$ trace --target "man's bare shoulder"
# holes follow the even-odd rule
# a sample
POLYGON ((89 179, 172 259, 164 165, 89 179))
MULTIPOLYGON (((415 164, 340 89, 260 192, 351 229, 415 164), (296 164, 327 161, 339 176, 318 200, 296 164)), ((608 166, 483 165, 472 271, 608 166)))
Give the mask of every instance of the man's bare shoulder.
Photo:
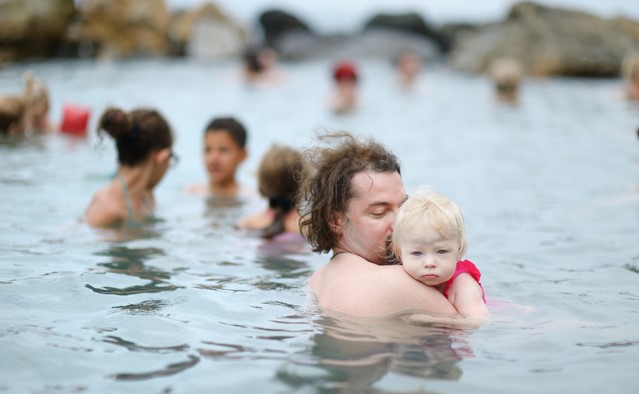
POLYGON ((361 316, 376 316, 411 309, 421 310, 439 315, 451 316, 455 314, 454 308, 438 291, 415 280, 406 273, 401 265, 378 266, 356 255, 343 253, 336 256, 324 266, 314 273, 309 282, 311 288, 317 297, 321 307, 344 313, 361 316))

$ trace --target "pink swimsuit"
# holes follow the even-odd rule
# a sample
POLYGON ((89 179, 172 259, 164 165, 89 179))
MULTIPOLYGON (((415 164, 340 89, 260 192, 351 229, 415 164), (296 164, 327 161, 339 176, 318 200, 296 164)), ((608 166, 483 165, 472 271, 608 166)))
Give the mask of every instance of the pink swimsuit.
POLYGON ((454 273, 450 280, 446 283, 443 294, 448 299, 448 293, 449 289, 457 276, 463 273, 467 273, 471 275, 478 283, 482 291, 482 298, 485 304, 486 300, 484 290, 480 282, 481 274, 477 267, 470 261, 468 260, 458 261, 454 273))

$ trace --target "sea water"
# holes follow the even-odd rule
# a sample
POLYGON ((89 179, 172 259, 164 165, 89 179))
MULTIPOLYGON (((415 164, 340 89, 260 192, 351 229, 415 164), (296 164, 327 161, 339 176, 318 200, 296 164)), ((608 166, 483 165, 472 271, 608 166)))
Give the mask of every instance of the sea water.
POLYGON ((623 100, 621 79, 526 78, 518 106, 495 102, 490 82, 483 76, 460 74, 442 64, 425 66, 419 84, 412 91, 399 90, 390 62, 359 59, 361 107, 351 115, 335 116, 327 109, 332 86, 329 60, 280 65, 283 78, 279 84, 248 87, 240 81, 239 64, 157 60, 111 62, 65 61, 6 65, 0 73, 0 92, 20 92, 22 72, 32 70, 49 84, 51 95, 51 119, 59 123, 62 105, 72 103, 91 107, 90 133, 86 139, 60 135, 34 136, 0 147, 0 392, 282 393, 287 392, 479 392, 636 393, 639 389, 639 222, 639 106, 623 100), (263 153, 275 142, 301 147, 314 145, 316 131, 345 130, 381 141, 400 158, 407 191, 429 184, 456 200, 466 218, 469 246, 466 257, 479 265, 492 314, 483 326, 473 329, 437 324, 413 325, 401 319, 354 319, 318 313, 305 291, 308 276, 329 258, 294 240, 271 242, 233 228, 239 217, 266 207, 258 197, 231 203, 187 193, 189 185, 207 182, 202 159, 202 130, 212 117, 229 115, 239 118, 249 129, 249 156, 237 175, 245 186, 255 189, 257 168, 263 153), (98 138, 94 132, 98 117, 106 107, 155 107, 168 119, 176 134, 175 152, 182 158, 157 188, 157 219, 139 229, 91 230, 80 219, 93 193, 108 182, 116 168, 116 154, 110 137, 98 138))

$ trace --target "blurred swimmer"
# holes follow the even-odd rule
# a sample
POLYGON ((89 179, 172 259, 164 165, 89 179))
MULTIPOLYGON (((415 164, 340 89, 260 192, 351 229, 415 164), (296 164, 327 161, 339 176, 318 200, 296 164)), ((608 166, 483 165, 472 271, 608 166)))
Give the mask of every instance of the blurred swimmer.
POLYGON ((336 84, 336 90, 331 98, 330 105, 331 110, 338 114, 345 114, 353 111, 358 106, 358 91, 357 93, 358 76, 355 65, 349 62, 340 62, 333 68, 333 78, 336 84))
POLYGON ((234 197, 240 195, 243 191, 236 179, 236 172, 239 166, 244 162, 248 155, 246 147, 247 141, 247 132, 242 123, 232 117, 220 117, 212 119, 205 129, 204 136, 204 148, 203 161, 209 175, 209 184, 192 186, 188 191, 199 194, 206 194, 216 197, 234 197))
POLYGON ((283 233, 299 233, 299 216, 296 202, 301 180, 304 176, 307 168, 306 163, 301 153, 291 147, 275 144, 266 153, 263 157, 259 169, 259 191, 262 196, 268 199, 269 205, 267 210, 241 219, 238 223, 239 228, 262 230, 262 237, 270 239, 283 233))
POLYGON ((523 69, 521 63, 517 60, 513 58, 498 58, 491 61, 489 72, 494 84, 496 96, 499 101, 513 104, 518 102, 520 86, 523 74, 523 69))
POLYGON ((104 131, 115 140, 118 156, 118 167, 117 174, 109 184, 95 194, 86 210, 84 218, 89 225, 96 227, 103 227, 123 224, 136 226, 152 215, 155 207, 154 189, 164 176, 172 162, 178 161, 172 151, 173 137, 169 124, 158 112, 152 109, 137 109, 127 113, 117 108, 110 108, 105 111, 98 122, 98 133, 101 137, 104 131))

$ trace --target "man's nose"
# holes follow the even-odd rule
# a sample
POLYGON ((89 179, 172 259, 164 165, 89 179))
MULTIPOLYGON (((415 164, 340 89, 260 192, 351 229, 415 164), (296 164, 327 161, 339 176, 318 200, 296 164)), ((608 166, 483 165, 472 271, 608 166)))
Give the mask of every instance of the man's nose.
POLYGON ((397 217, 398 210, 393 210, 390 216, 391 223, 390 225, 390 229, 391 233, 392 233, 394 229, 394 225, 396 220, 396 215, 397 217))

